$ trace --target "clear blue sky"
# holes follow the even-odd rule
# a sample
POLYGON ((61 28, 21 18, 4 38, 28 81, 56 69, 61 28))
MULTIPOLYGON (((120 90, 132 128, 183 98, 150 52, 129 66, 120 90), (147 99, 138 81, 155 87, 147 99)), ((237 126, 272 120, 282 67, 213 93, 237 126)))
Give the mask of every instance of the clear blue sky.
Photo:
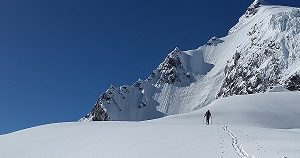
MULTIPOLYGON (((163 0, 146 1, 136 0, 119 1, 113 0, 106 1, 98 0, 17 0, 1 0, 0 5, 0 119, 0 134, 6 133, 38 125, 56 122, 69 121, 76 121, 90 111, 99 95, 105 91, 110 84, 118 86, 125 84, 131 84, 139 78, 145 79, 151 72, 176 45, 183 50, 196 48, 202 45, 213 36, 225 36, 229 30, 252 2, 251 0, 204 1, 196 0, 175 0, 171 1, 163 0)), ((274 4, 281 4, 300 7, 300 0, 268 0, 274 4)))

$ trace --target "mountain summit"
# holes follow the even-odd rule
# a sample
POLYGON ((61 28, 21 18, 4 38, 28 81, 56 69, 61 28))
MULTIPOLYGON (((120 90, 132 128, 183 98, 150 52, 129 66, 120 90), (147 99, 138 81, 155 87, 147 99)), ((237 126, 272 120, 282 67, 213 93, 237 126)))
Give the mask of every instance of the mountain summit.
POLYGON ((209 40, 205 45, 194 50, 182 51, 176 47, 158 67, 150 75, 146 80, 139 80, 130 86, 127 85, 119 87, 111 86, 105 93, 100 96, 91 112, 81 119, 81 121, 120 120, 147 120, 175 114, 190 112, 206 106, 217 98, 235 95, 242 95, 267 92, 273 89, 280 90, 300 91, 300 85, 300 9, 291 7, 266 5, 267 3, 262 0, 255 0, 240 18, 237 24, 230 29, 228 35, 222 38, 214 37, 209 40))
POLYGON ((264 0, 254 0, 254 1, 251 5, 251 6, 260 5, 269 5, 269 3, 264 0))

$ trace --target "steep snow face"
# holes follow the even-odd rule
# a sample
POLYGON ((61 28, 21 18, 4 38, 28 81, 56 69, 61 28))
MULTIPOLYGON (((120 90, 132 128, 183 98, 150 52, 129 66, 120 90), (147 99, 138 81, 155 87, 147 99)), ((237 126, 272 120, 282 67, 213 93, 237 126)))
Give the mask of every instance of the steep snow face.
POLYGON ((241 17, 236 25, 231 29, 226 37, 219 38, 213 37, 204 45, 195 50, 181 51, 177 48, 171 52, 163 62, 153 72, 146 80, 139 80, 131 86, 124 86, 111 88, 101 96, 96 103, 92 111, 85 116, 81 121, 100 120, 146 120, 176 114, 189 112, 204 107, 219 97, 225 97, 233 95, 250 94, 270 91, 270 87, 279 87, 290 90, 300 90, 300 80, 300 9, 290 7, 266 5, 265 1, 255 0, 241 17))

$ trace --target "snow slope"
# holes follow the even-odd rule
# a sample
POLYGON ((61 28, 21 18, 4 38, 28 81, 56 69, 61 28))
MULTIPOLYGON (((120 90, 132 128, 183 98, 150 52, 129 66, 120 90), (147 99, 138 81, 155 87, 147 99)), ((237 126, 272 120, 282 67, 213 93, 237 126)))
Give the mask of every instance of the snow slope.
POLYGON ((152 73, 146 80, 139 80, 131 86, 126 85, 119 87, 111 86, 105 93, 100 96, 91 112, 81 119, 81 121, 120 120, 147 120, 177 114, 190 112, 206 106, 217 98, 235 95, 249 94, 266 92, 272 87, 282 87, 291 90, 300 90, 300 9, 291 7, 279 6, 270 5, 261 0, 255 0, 241 17, 236 25, 230 29, 228 35, 221 38, 213 37, 204 45, 195 50, 181 51, 176 47, 157 68, 152 73))
POLYGON ((140 122, 112 121, 65 123, 52 124, 32 128, 0 136, 0 156, 4 158, 80 158, 84 157, 95 158, 103 157, 116 158, 122 158, 126 157, 135 158, 151 158, 149 157, 164 158, 168 157, 177 158, 187 157, 234 158, 248 158, 252 157, 275 158, 300 158, 300 125, 299 121, 300 111, 300 92, 267 92, 269 93, 240 96, 236 96, 218 99, 206 107, 212 111, 213 120, 213 125, 208 126, 203 124, 203 115, 206 109, 202 109, 191 113, 171 116, 159 119, 140 122))

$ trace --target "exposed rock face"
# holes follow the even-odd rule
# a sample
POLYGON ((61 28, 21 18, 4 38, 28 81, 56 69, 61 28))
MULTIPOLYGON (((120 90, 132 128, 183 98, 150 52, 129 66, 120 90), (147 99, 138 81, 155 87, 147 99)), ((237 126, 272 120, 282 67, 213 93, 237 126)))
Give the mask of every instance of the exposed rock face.
POLYGON ((147 80, 151 83, 155 85, 158 85, 166 83, 169 84, 173 84, 177 86, 187 86, 191 84, 191 83, 195 81, 194 77, 184 68, 181 57, 182 52, 176 47, 166 58, 153 73, 149 76, 147 80))
POLYGON ((261 0, 255 0, 247 9, 245 13, 245 15, 247 18, 250 17, 254 16, 258 11, 258 8, 262 6, 263 4, 266 5, 267 3, 265 1, 261 0))
POLYGON ((224 41, 216 37, 212 37, 206 44, 208 46, 213 46, 211 45, 216 46, 220 43, 223 43, 224 41))
POLYGON ((84 118, 80 119, 83 121, 83 120, 90 121, 106 121, 110 120, 110 118, 107 113, 105 108, 103 106, 104 103, 109 103, 109 105, 112 100, 113 102, 113 99, 112 94, 115 89, 115 87, 111 86, 107 91, 98 98, 96 102, 94 107, 91 112, 87 114, 84 118))
POLYGON ((285 86, 288 90, 293 91, 300 91, 300 78, 299 74, 294 74, 294 75, 288 78, 289 79, 285 81, 285 86))
POLYGON ((225 74, 225 79, 223 84, 217 97, 225 97, 233 95, 240 95, 258 93, 264 92, 271 86, 275 86, 281 83, 281 79, 285 70, 286 66, 286 62, 282 54, 278 53, 281 47, 280 43, 275 43, 274 41, 270 41, 265 43, 260 44, 252 43, 249 47, 257 47, 258 52, 253 52, 249 51, 242 53, 237 52, 231 60, 229 60, 227 65, 224 70, 225 74))
POLYGON ((267 56, 271 54, 262 54, 258 55, 256 54, 252 54, 252 58, 247 60, 241 58, 241 53, 236 53, 232 60, 228 60, 228 64, 225 68, 225 79, 223 84, 217 97, 225 97, 235 95, 241 95, 257 93, 265 92, 269 88, 267 87, 278 85, 280 82, 280 78, 282 75, 282 71, 284 67, 284 61, 274 56, 267 56), (263 67, 263 64, 267 64, 267 67, 263 67), (269 60, 269 62, 265 63, 266 60, 269 60))

